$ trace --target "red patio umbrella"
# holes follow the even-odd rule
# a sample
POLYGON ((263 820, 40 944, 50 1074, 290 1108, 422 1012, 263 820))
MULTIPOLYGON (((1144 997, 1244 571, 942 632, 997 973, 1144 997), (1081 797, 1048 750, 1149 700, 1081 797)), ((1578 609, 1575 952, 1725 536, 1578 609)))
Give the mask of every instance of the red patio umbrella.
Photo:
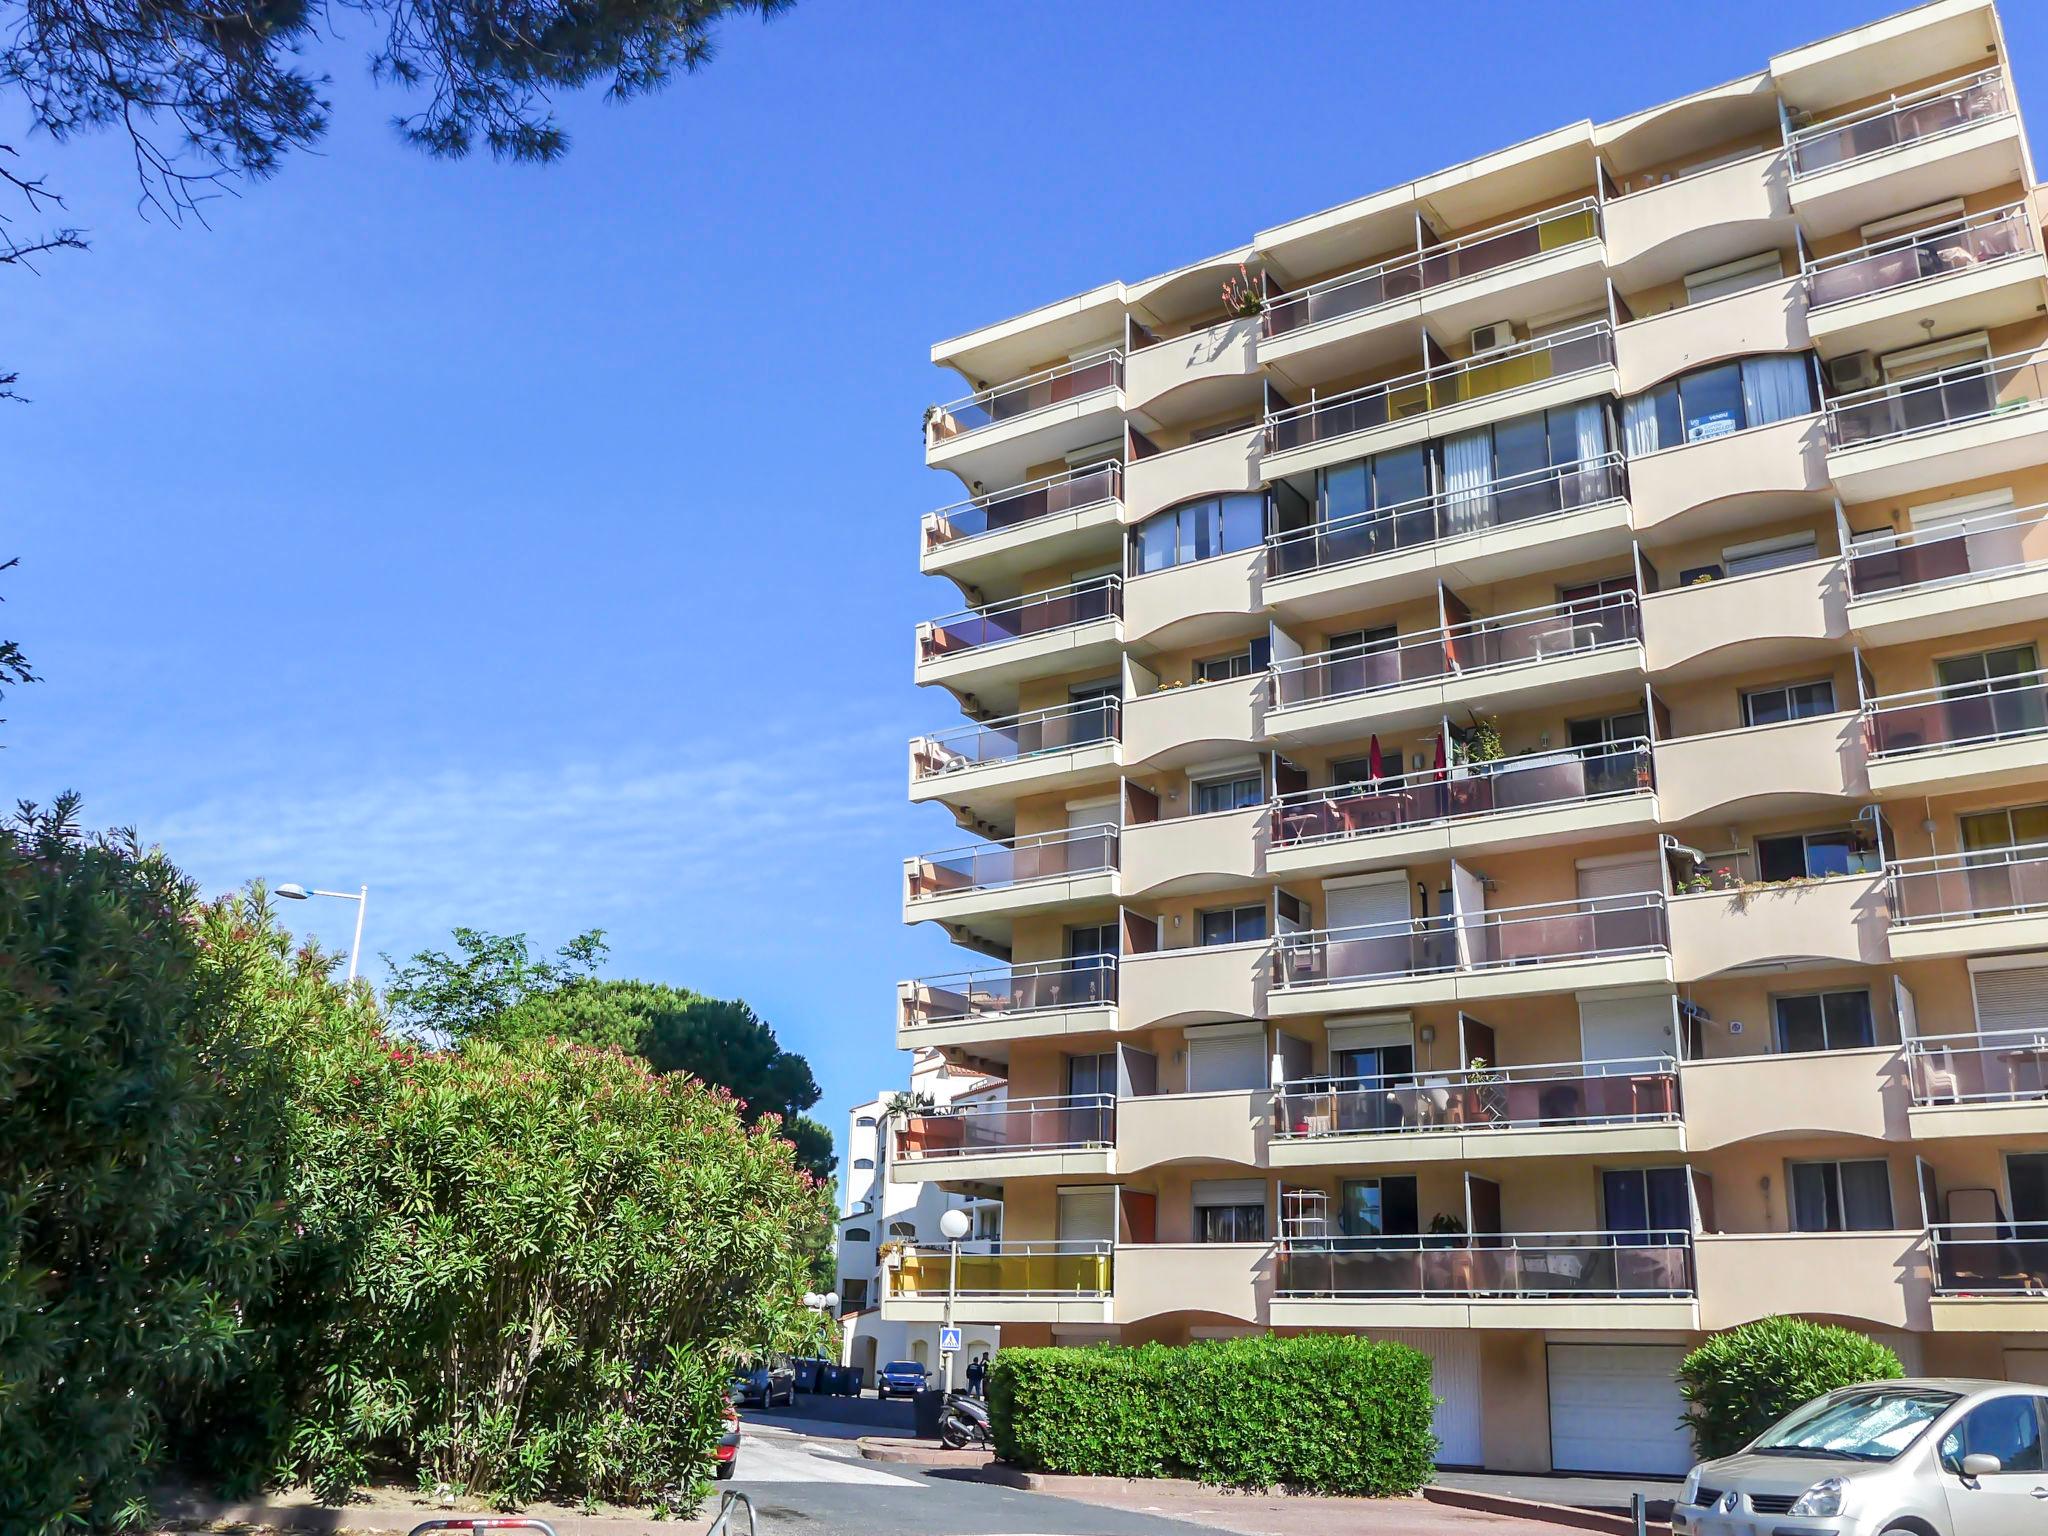
POLYGON ((1435 752, 1434 769, 1439 780, 1447 775, 1447 757, 1444 733, 1441 727, 1435 743, 1435 752))
POLYGON ((1371 736, 1369 744, 1368 767, 1369 777, 1376 782, 1383 777, 1383 764, 1382 751, 1376 733, 1371 736))

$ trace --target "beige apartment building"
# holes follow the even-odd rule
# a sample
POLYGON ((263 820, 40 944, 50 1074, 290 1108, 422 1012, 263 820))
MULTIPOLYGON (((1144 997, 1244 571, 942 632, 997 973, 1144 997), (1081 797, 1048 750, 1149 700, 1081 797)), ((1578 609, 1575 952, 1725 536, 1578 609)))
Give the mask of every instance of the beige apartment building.
POLYGON ((1412 1341, 1435 1359, 1443 1461, 1505 1469, 1678 1472, 1690 1462, 1672 1369, 1704 1333, 1777 1312, 1841 1322, 1888 1341, 1912 1370, 2048 1381, 2048 289, 2038 191, 1994 8, 1942 0, 1773 57, 1758 73, 1610 123, 1576 125, 1259 233, 1240 249, 1137 283, 1114 282, 935 346, 972 392, 926 414, 927 464, 953 473, 967 497, 922 519, 921 564, 965 604, 916 630, 915 676, 962 714, 910 744, 910 797, 950 810, 959 830, 905 865, 904 918, 942 924, 965 951, 956 972, 902 985, 897 1041, 1008 1080, 1002 1103, 900 1122, 891 1176, 1003 1201, 1001 1240, 888 1256, 883 1316, 999 1323, 1005 1344, 1333 1329, 1412 1341))

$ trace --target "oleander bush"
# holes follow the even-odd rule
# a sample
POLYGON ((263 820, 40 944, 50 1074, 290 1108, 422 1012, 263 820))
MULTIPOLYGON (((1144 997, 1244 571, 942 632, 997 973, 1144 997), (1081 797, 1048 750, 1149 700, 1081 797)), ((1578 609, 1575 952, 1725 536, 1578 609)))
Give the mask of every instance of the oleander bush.
POLYGON ((1431 1479, 1435 1449, 1430 1359, 1411 1347, 1336 1333, 1196 1342, 1186 1346, 1006 1347, 992 1360, 988 1391, 997 1455, 1027 1469, 1059 1473, 1137 1477, 1183 1477, 1217 1485, 1254 1488, 1276 1486, 1323 1493, 1377 1496, 1410 1495, 1431 1479))
POLYGON ((1683 1417, 1702 1460, 1731 1455, 1772 1424, 1806 1402, 1840 1388, 1869 1381, 1897 1379, 1905 1373, 1894 1351, 1851 1329, 1775 1315, 1712 1336, 1683 1359, 1677 1372, 1682 1397, 1690 1405, 1683 1417))

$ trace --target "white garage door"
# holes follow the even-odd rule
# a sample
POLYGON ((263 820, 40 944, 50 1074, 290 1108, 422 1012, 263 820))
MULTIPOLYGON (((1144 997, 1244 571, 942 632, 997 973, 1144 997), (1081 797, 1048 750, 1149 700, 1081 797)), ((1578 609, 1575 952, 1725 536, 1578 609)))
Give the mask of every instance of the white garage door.
POLYGON ((1479 1342, 1474 1334, 1432 1330, 1393 1330, 1374 1334, 1376 1338, 1408 1345, 1430 1356, 1433 1365, 1432 1392, 1440 1400, 1431 1424, 1439 1443, 1437 1460, 1442 1465, 1476 1467, 1483 1463, 1481 1432, 1479 1342))
POLYGON ((1686 1352, 1682 1347, 1552 1344, 1547 1349, 1552 1463, 1556 1471, 1680 1475, 1695 1461, 1689 1436, 1679 1419, 1685 1407, 1674 1374, 1686 1352))

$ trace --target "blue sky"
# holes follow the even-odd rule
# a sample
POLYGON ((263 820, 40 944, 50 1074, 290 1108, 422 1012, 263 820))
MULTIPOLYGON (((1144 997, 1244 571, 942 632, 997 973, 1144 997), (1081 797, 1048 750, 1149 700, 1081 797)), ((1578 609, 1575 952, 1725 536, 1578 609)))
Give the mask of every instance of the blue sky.
MULTIPOLYGON (((1238 244, 1255 230, 1578 119, 1612 117, 1760 68, 1769 54, 1878 15, 1868 0, 1723 0, 1705 25, 1691 7, 1593 0, 1415 5, 1046 2, 1027 6, 805 0, 773 24, 729 24, 711 68, 644 102, 562 101, 574 148, 553 168, 434 163, 399 145, 387 125, 400 99, 367 85, 361 17, 318 60, 333 76, 334 130, 321 151, 209 208, 210 229, 138 219, 125 143, 27 140, 9 99, 0 131, 64 192, 95 249, 1 277, 0 364, 20 369, 33 405, 0 410, 6 480, 0 620, 48 678, 0 705, 0 790, 8 800, 80 789, 91 822, 135 825, 215 890, 257 877, 372 890, 366 948, 408 954, 461 922, 558 941, 592 925, 609 930, 613 969, 749 999, 816 1068, 826 1120, 903 1075, 892 1049, 893 981, 958 963, 940 936, 899 923, 900 858, 958 840, 944 811, 905 804, 905 738, 958 717, 910 684, 914 620, 953 607, 952 588, 915 572, 917 516, 958 493, 920 463, 920 409, 958 391, 926 361, 931 341, 1116 277, 1135 279, 1238 244)), ((2026 104, 2048 87, 2048 7, 2014 2, 2004 15, 2026 104)), ((330 945, 347 942, 350 908, 294 908, 330 945)))

